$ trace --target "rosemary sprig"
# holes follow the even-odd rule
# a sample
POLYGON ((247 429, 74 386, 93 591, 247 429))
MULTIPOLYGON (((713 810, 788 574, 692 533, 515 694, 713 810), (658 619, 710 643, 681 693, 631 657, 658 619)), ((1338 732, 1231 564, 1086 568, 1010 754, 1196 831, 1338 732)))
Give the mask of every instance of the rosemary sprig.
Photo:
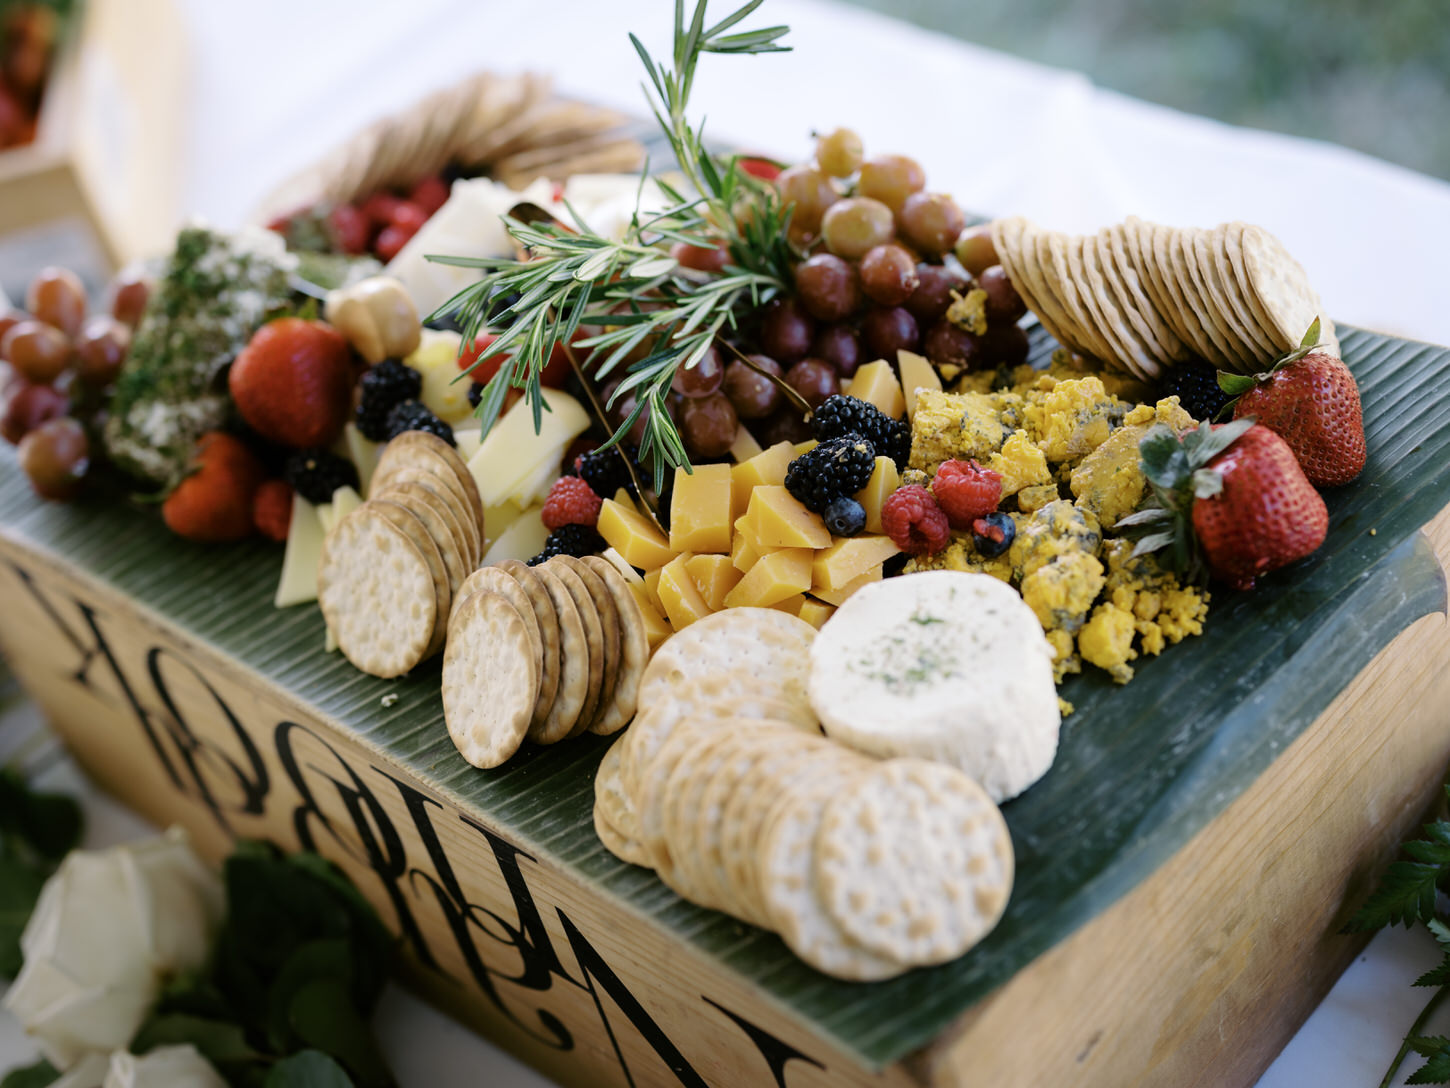
MULTIPOLYGON (((623 368, 609 407, 633 395, 635 405, 606 444, 617 444, 643 416, 645 423, 638 456, 651 466, 657 489, 668 467, 689 465, 684 443, 667 411, 666 398, 678 368, 696 366, 719 336, 736 330, 740 317, 785 289, 793 254, 785 237, 789 218, 773 186, 741 171, 737 157, 712 154, 685 117, 697 64, 703 53, 744 54, 786 51, 778 42, 788 29, 782 26, 729 33, 764 1, 752 0, 713 26, 705 27, 706 0, 699 1, 687 26, 682 0, 676 0, 673 69, 658 64, 631 34, 655 95, 650 104, 676 155, 686 184, 653 179, 671 206, 650 214, 636 210, 621 240, 602 237, 566 204, 572 224, 503 218, 506 230, 527 259, 430 256, 431 261, 478 269, 482 277, 444 304, 434 316, 455 314, 468 344, 488 325, 497 335, 474 365, 498 355, 510 355, 484 390, 478 409, 484 433, 496 422, 509 387, 521 389, 532 408, 536 429, 544 409, 539 374, 559 341, 590 352, 588 366, 595 382, 607 381, 623 368), (667 249, 674 241, 705 248, 726 247, 729 261, 718 275, 679 266, 667 249)), ((639 192, 650 174, 646 165, 639 192)))

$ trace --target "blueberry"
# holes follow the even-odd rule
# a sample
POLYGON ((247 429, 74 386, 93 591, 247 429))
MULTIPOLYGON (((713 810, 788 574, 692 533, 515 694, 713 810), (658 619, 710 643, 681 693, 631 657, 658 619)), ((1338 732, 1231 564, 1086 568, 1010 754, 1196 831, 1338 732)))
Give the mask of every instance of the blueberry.
POLYGON ((850 496, 842 496, 833 500, 827 505, 823 515, 826 524, 833 536, 850 537, 857 535, 865 528, 866 514, 863 505, 850 496))
POLYGON ((1002 512, 994 512, 974 521, 972 525, 974 542, 978 553, 987 558, 994 558, 1003 554, 1010 548, 1015 536, 1015 523, 1009 513, 1002 512))

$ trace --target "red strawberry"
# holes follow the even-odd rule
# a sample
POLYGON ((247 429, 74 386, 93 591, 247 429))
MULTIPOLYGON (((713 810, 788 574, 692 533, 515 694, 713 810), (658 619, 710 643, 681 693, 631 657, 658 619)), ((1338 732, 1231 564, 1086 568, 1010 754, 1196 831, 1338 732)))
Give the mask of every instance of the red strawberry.
POLYGON ((341 431, 351 412, 353 375, 350 350, 343 336, 325 322, 283 317, 260 328, 230 367, 229 390, 244 420, 264 438, 295 448, 329 445, 341 431))
POLYGON ((255 527, 263 536, 271 540, 281 542, 287 540, 293 503, 293 489, 283 480, 274 479, 263 482, 256 490, 252 504, 252 520, 255 527))
POLYGON ((1319 326, 1316 318, 1299 350, 1286 356, 1267 372, 1252 376, 1220 375, 1220 385, 1226 392, 1240 394, 1233 410, 1233 419, 1253 418, 1285 439, 1311 483, 1319 487, 1340 485, 1352 481, 1362 471, 1367 457, 1359 392, 1353 374, 1340 359, 1325 351, 1310 350, 1318 339, 1319 326))
POLYGON ((238 438, 222 432, 209 432, 199 439, 194 459, 195 470, 179 483, 163 503, 162 512, 166 524, 176 534, 190 540, 214 542, 239 540, 250 534, 253 528, 253 500, 264 475, 263 467, 254 454, 238 438))
POLYGON ((1322 498, 1309 482, 1286 442, 1266 427, 1242 420, 1214 427, 1205 424, 1179 437, 1163 424, 1153 427, 1140 444, 1142 467, 1154 494, 1146 508, 1120 521, 1119 526, 1150 526, 1153 532, 1141 540, 1134 554, 1173 546, 1167 565, 1190 570, 1196 565, 1195 553, 1201 556, 1213 576, 1239 589, 1252 589, 1256 577, 1310 555, 1322 544, 1328 531, 1328 513, 1322 498))

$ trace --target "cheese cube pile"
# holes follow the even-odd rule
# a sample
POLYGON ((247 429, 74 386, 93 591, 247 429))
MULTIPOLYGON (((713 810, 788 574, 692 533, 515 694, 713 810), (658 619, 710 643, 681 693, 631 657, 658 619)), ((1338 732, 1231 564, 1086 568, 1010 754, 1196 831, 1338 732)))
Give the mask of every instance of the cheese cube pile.
POLYGON ((652 644, 711 613, 734 607, 768 607, 784 610, 818 627, 856 590, 883 577, 883 564, 900 550, 880 532, 880 506, 900 483, 895 464, 882 456, 865 488, 855 496, 867 512, 867 531, 853 538, 833 537, 822 518, 802 505, 783 485, 788 465, 814 444, 781 442, 735 464, 697 465, 691 473, 677 469, 670 512, 670 532, 666 535, 622 493, 602 504, 597 529, 610 548, 611 561, 629 568, 650 627, 652 644))

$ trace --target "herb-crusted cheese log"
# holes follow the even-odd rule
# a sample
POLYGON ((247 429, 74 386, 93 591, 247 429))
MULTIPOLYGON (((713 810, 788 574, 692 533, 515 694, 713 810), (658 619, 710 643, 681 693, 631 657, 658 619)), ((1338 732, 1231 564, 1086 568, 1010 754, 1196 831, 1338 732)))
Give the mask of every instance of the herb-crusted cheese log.
POLYGON ((198 436, 225 423, 229 404, 223 372, 270 310, 288 298, 288 269, 295 263, 273 233, 249 229, 231 237, 196 226, 180 231, 176 247, 152 295, 118 381, 103 436, 109 456, 128 474, 157 485, 175 482, 185 472, 198 436))
POLYGON ((988 574, 939 571, 906 575, 864 587, 843 604, 811 645, 810 700, 828 736, 862 751, 883 757, 912 756, 954 765, 979 783, 995 802, 1018 795, 1046 772, 1055 757, 1061 716, 1052 674, 1052 653, 1034 613, 1010 587, 988 574))

